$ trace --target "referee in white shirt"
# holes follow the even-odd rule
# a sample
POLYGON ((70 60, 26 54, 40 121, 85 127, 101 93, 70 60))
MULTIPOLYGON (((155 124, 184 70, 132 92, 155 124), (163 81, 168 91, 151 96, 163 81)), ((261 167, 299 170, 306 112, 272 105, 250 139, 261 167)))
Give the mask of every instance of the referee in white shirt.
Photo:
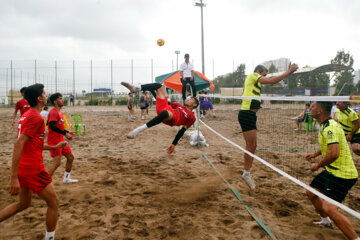
POLYGON ((189 61, 189 55, 187 52, 184 57, 185 58, 185 62, 182 63, 180 67, 181 80, 182 86, 182 97, 185 102, 186 96, 186 85, 189 83, 192 89, 193 97, 196 97, 196 92, 194 80, 194 71, 193 66, 189 61))

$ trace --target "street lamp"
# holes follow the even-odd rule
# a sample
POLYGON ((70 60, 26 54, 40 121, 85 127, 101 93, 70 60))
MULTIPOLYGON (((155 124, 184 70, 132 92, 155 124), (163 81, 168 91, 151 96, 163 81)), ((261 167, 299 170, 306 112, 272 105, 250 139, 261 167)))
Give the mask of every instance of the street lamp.
POLYGON ((177 65, 177 69, 175 70, 178 70, 178 55, 181 53, 179 52, 181 51, 177 50, 176 49, 175 54, 177 54, 177 63, 176 61, 177 65))
POLYGON ((204 55, 204 38, 203 21, 203 7, 207 6, 206 5, 204 2, 203 4, 203 0, 200 0, 200 2, 195 2, 195 6, 199 6, 201 9, 201 33, 202 49, 202 74, 206 75, 205 74, 205 70, 204 55))

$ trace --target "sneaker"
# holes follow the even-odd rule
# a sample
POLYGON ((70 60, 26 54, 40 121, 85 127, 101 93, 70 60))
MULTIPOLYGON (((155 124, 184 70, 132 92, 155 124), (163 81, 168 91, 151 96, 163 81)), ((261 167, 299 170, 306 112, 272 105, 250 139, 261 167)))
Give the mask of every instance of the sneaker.
POLYGON ((145 116, 141 116, 141 120, 145 120, 145 116))
POLYGON ((130 90, 130 92, 134 93, 137 92, 141 91, 141 89, 130 84, 126 82, 121 82, 121 86, 122 85, 130 90))
POLYGON ((299 131, 299 128, 295 128, 294 131, 299 131))
POLYGON ((246 183, 247 183, 251 190, 254 190, 256 186, 252 178, 252 177, 251 173, 246 173, 244 172, 242 176, 242 177, 246 183))
POLYGON ((137 128, 132 131, 127 135, 127 138, 132 139, 136 138, 136 137, 140 132, 138 128, 137 128))
POLYGON ((332 223, 328 221, 324 221, 322 220, 318 222, 314 222, 312 223, 320 227, 325 228, 329 228, 333 229, 334 227, 332 223))
POLYGON ((216 118, 216 115, 214 113, 213 118, 216 118))
POLYGON ((63 180, 63 184, 75 183, 79 181, 78 180, 72 179, 68 178, 70 179, 65 179, 63 180))

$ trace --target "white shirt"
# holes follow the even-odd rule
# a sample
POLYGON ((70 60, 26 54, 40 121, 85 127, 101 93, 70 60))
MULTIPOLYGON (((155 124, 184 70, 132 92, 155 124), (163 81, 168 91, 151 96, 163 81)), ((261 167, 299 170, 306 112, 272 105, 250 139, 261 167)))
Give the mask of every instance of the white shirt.
POLYGON ((42 111, 41 111, 40 115, 46 118, 47 119, 49 112, 44 110, 42 111))
POLYGON ((335 115, 337 114, 335 114, 337 109, 336 105, 333 105, 331 111, 331 118, 332 118, 336 120, 335 118, 337 117, 335 115))
POLYGON ((180 67, 180 71, 184 72, 183 73, 183 77, 186 78, 191 78, 192 74, 191 73, 194 69, 193 65, 191 64, 193 63, 188 62, 190 63, 183 62, 180 67))

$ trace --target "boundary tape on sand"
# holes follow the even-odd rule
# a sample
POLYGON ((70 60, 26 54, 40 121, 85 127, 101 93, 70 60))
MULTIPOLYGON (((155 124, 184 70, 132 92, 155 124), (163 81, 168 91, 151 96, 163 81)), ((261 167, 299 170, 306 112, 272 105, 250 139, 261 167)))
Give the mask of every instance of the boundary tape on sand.
MULTIPOLYGON (((238 193, 235 188, 231 186, 231 185, 224 177, 221 173, 206 155, 202 150, 201 152, 203 156, 208 162, 215 171, 222 179, 225 183, 231 190, 239 201, 242 203, 244 203, 242 198, 238 193)), ((258 218, 249 206, 245 205, 245 208, 251 216, 258 224, 269 236, 272 240, 277 240, 277 239, 270 229, 266 227, 264 223, 258 218)))
POLYGON ((117 114, 108 114, 104 115, 95 115, 98 116, 127 116, 129 115, 117 114))
MULTIPOLYGON (((88 152, 92 152, 107 153, 114 153, 131 152, 165 152, 165 149, 160 149, 156 150, 152 150, 148 151, 140 150, 88 150, 88 152)), ((179 149, 181 150, 176 150, 181 152, 185 151, 187 150, 185 150, 179 149)))
POLYGON ((291 181, 300 186, 311 192, 324 200, 340 208, 351 215, 357 218, 358 219, 360 219, 360 213, 355 211, 352 209, 328 197, 322 193, 314 189, 297 179, 293 177, 281 170, 277 168, 261 158, 255 155, 223 136, 210 127, 201 120, 200 121, 201 123, 211 131, 215 134, 222 138, 224 140, 240 150, 244 152, 252 157, 266 166, 270 168, 291 181))
POLYGON ((300 150, 311 149, 318 150, 321 148, 317 147, 290 147, 286 148, 259 148, 255 150, 300 150))

